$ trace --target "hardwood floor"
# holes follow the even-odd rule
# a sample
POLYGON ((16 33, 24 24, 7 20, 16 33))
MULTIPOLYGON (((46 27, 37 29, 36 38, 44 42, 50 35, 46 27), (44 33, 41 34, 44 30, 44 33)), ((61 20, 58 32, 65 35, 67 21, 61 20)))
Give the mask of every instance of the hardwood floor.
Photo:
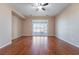
POLYGON ((61 40, 56 38, 57 37, 48 37, 42 36, 44 37, 40 36, 28 37, 23 37, 25 36, 21 37, 12 41, 14 42, 12 44, 1 49, 0 50, 0 55, 78 55, 79 53, 79 48, 78 48, 67 43, 61 40))

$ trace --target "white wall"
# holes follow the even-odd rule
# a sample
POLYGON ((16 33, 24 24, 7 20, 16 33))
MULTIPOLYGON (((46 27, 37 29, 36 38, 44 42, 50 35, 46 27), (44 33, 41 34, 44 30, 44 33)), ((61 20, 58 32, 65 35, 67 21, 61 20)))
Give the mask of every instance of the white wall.
POLYGON ((23 30, 23 35, 26 36, 32 36, 32 20, 48 20, 49 24, 48 22, 48 36, 54 36, 54 17, 50 17, 40 16, 33 16, 31 17, 27 17, 27 18, 23 23, 23 27, 24 25, 23 30))
POLYGON ((55 20, 56 29, 55 27, 56 31, 56 36, 61 39, 75 46, 79 47, 79 4, 71 4, 70 6, 63 11, 62 10, 62 14, 61 12, 56 18, 56 22, 55 20))
POLYGON ((23 19, 19 17, 20 16, 15 13, 12 13, 12 39, 15 39, 22 36, 22 26, 23 28, 22 23, 23 19))
POLYGON ((11 18, 11 11, 9 7, 8 9, 8 6, 4 4, 0 4, 0 48, 5 46, 11 43, 11 23, 12 25, 11 21, 12 23, 11 18))

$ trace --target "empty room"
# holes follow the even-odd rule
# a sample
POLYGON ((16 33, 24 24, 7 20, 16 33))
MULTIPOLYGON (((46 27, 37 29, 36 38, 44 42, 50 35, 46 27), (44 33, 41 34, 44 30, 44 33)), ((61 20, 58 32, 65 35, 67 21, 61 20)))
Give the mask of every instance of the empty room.
POLYGON ((79 55, 79 3, 0 3, 0 55, 79 55))

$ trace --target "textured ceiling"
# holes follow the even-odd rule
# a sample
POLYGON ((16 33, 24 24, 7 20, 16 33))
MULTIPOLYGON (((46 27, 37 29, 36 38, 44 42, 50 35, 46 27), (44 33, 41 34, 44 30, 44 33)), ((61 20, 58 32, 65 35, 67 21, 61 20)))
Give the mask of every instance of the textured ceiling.
POLYGON ((48 3, 50 4, 44 7, 46 10, 44 11, 41 9, 40 8, 37 12, 36 9, 38 8, 34 7, 33 6, 34 3, 11 3, 8 5, 10 5, 16 9, 16 10, 20 12, 25 16, 54 16, 61 12, 61 11, 69 5, 68 3, 48 3))

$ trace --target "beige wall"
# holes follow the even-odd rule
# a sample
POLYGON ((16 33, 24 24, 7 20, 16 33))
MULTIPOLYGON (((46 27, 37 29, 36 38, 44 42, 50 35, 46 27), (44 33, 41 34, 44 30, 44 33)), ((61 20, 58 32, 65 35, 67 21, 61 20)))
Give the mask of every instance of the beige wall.
POLYGON ((19 17, 20 16, 15 13, 12 13, 12 39, 15 39, 21 36, 22 36, 22 26, 23 28, 22 23, 23 19, 19 17))
POLYGON ((70 4, 72 5, 68 6, 69 7, 64 10, 65 11, 61 11, 63 12, 59 14, 56 18, 55 25, 56 23, 56 29, 55 27, 56 31, 56 36, 61 39, 65 41, 70 43, 71 44, 76 46, 79 47, 79 4, 75 3, 77 4, 70 4))
POLYGON ((1 48, 11 43, 11 38, 12 40, 11 36, 12 32, 10 31, 12 30, 11 27, 12 22, 11 19, 11 10, 8 6, 4 4, 0 4, 0 48, 1 48))
POLYGON ((0 48, 4 47, 4 46, 7 46, 7 45, 12 43, 12 40, 13 38, 17 38, 18 37, 21 36, 22 33, 21 32, 22 30, 21 30, 22 28, 21 28, 21 20, 18 19, 20 19, 23 18, 23 21, 25 18, 22 16, 22 14, 20 14, 19 12, 17 12, 17 10, 15 10, 14 8, 12 8, 8 5, 3 3, 3 4, 0 4, 0 48), (16 16, 12 16, 12 11, 16 12, 19 15, 19 17, 16 17, 16 16), (15 25, 14 25, 15 28, 18 27, 20 29, 16 30, 16 29, 14 29, 12 30, 12 27, 13 25, 12 25, 12 21, 15 25), (17 33, 19 34, 14 35, 14 36, 12 35, 13 30, 19 31, 17 33), (13 20, 13 19, 16 19, 16 20, 13 20), (21 17, 21 18, 18 18, 21 17), (12 19, 12 18, 14 18, 12 19), (16 25, 17 24, 17 26, 16 25), (15 24, 16 23, 16 24, 15 24), (16 26, 16 27, 15 27, 16 26), (13 36, 13 37, 12 36, 13 36))
POLYGON ((28 18, 23 22, 23 27, 24 25, 23 30, 23 35, 26 36, 32 36, 32 20, 48 20, 49 24, 48 22, 48 36, 54 36, 54 17, 49 17, 43 16, 45 17, 39 16, 32 17, 34 16, 30 17, 26 17, 28 18))

